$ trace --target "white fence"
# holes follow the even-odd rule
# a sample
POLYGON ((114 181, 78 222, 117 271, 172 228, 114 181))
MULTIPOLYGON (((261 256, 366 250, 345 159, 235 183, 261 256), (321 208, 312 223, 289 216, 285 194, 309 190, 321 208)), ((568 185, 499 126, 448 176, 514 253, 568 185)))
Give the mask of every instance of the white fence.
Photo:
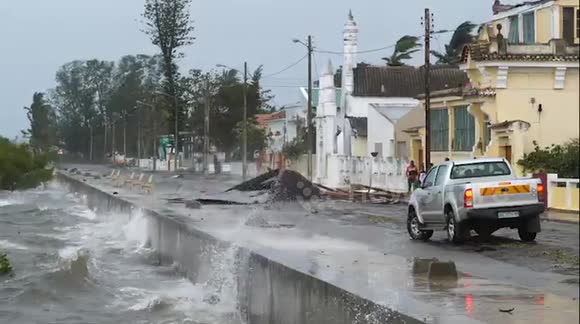
POLYGON ((350 184, 359 184, 366 185, 396 192, 406 192, 408 188, 405 173, 407 161, 390 158, 351 157, 331 155, 326 158, 326 177, 320 180, 326 185, 333 187, 338 187, 347 186, 350 184))
POLYGON ((579 211, 579 199, 580 191, 579 187, 580 181, 579 179, 572 179, 558 178, 558 174, 548 174, 547 179, 548 207, 562 210, 579 211))

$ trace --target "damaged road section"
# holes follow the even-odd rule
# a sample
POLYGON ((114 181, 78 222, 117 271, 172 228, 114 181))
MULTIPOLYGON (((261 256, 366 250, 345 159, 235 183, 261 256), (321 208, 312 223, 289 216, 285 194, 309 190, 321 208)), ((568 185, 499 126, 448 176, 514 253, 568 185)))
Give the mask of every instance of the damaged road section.
POLYGON ((169 204, 185 204, 187 208, 194 209, 200 208, 204 205, 223 205, 227 206, 244 205, 266 204, 278 202, 309 201, 313 199, 319 199, 322 194, 318 187, 299 173, 291 170, 271 170, 266 173, 235 186, 223 192, 207 193, 200 197, 179 197, 165 199, 169 204))
POLYGON ((281 201, 310 200, 314 198, 319 198, 321 194, 320 189, 299 173, 292 170, 276 170, 272 170, 264 174, 247 181, 225 191, 230 192, 236 191, 243 192, 267 192, 269 196, 268 201, 273 202, 281 201))

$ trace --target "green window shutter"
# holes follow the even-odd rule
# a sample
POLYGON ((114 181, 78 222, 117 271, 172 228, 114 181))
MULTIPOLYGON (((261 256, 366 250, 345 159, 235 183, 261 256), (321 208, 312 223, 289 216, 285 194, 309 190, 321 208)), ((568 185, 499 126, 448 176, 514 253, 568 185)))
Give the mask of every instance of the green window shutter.
POLYGON ((508 38, 508 43, 512 44, 516 44, 519 43, 519 23, 518 16, 513 16, 509 18, 510 24, 510 26, 508 38))
POLYGON ((524 43, 527 44, 534 44, 535 42, 535 16, 534 12, 532 12, 523 15, 523 19, 524 39, 524 43))
POLYGON ((431 119, 431 136, 430 140, 431 144, 431 151, 448 151, 448 141, 449 137, 448 134, 449 128, 448 109, 437 109, 430 111, 431 119))
POLYGON ((472 151, 473 147, 475 144, 475 120, 473 116, 468 112, 468 108, 465 106, 461 107, 455 108, 455 122, 453 150, 456 151, 472 151))

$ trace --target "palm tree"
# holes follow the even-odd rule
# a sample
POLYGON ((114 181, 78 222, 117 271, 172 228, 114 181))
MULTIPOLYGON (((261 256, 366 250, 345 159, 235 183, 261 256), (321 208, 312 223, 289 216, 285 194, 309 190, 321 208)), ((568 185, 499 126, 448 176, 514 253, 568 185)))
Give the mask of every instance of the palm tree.
POLYGON ((391 56, 389 57, 382 58, 382 60, 386 61, 388 66, 401 66, 405 65, 404 60, 412 59, 410 55, 420 50, 421 44, 418 43, 418 37, 406 35, 399 39, 396 44, 393 52, 391 56))
POLYGON ((476 25, 468 21, 465 21, 457 27, 457 28, 454 32, 449 44, 445 45, 445 53, 441 53, 437 51, 431 51, 431 54, 435 56, 438 59, 437 64, 441 64, 456 65, 459 63, 462 50, 464 45, 470 43, 474 41, 474 36, 471 34, 476 25))

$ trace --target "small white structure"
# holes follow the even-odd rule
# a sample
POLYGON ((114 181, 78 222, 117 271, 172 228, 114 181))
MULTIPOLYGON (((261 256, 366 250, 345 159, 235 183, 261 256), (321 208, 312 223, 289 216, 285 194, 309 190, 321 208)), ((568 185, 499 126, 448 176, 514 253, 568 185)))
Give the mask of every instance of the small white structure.
POLYGON ((343 32, 343 41, 344 55, 342 69, 341 89, 335 83, 334 70, 330 61, 324 68, 320 77, 316 123, 317 131, 317 180, 331 186, 343 186, 349 183, 368 183, 370 179, 371 163, 375 164, 373 170, 375 179, 373 183, 386 189, 398 189, 404 183, 404 179, 394 181, 397 185, 391 185, 387 177, 396 176, 398 161, 384 158, 394 156, 395 146, 394 141, 396 121, 409 111, 417 106, 419 102, 411 98, 367 97, 353 95, 356 87, 355 72, 358 47, 358 27, 350 11, 343 32), (378 152, 376 159, 370 156, 370 152, 378 152), (381 182, 381 174, 385 177, 381 182))

